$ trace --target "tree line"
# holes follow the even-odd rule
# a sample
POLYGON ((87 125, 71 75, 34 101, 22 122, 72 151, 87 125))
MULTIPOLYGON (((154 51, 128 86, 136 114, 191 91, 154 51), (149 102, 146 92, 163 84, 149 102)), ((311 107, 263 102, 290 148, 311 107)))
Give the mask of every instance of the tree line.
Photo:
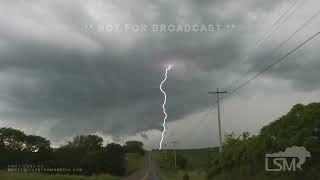
MULTIPOLYGON (((111 143, 104 146, 102 138, 96 135, 80 135, 73 138, 73 140, 57 148, 53 148, 50 141, 40 136, 32 135, 27 135, 23 132, 12 128, 4 127, 0 129, 0 169, 6 169, 13 164, 15 168, 19 165, 31 165, 38 167, 49 169, 57 168, 72 169, 77 169, 77 171, 63 171, 58 173, 72 174, 81 174, 88 175, 106 173, 119 176, 124 175, 126 171, 125 162, 125 153, 138 153, 142 155, 144 154, 143 143, 138 141, 129 141, 122 145, 114 143, 111 143)), ((57 173, 50 171, 49 173, 57 173)))

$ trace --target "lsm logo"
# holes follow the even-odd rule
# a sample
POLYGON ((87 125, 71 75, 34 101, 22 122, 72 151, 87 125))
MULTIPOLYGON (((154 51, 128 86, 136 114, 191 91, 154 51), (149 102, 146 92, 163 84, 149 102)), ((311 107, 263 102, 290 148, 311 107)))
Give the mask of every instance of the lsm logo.
POLYGON ((306 162, 306 158, 311 156, 310 152, 305 149, 307 148, 298 146, 292 146, 294 147, 290 147, 286 148, 284 152, 281 151, 277 153, 267 154, 265 156, 265 170, 268 171, 277 171, 275 172, 282 171, 296 171, 297 168, 302 171, 302 167, 301 166, 306 162))

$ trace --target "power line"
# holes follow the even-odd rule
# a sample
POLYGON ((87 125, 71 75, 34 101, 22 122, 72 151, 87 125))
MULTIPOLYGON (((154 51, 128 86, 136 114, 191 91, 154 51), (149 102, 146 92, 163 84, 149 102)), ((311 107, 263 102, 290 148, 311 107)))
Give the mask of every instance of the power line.
MULTIPOLYGON (((299 32, 307 25, 316 17, 320 14, 320 10, 318 10, 310 19, 303 24, 293 33, 284 41, 272 51, 272 53, 277 50, 279 49, 289 41, 299 32)), ((295 0, 290 6, 277 20, 273 25, 274 26, 276 26, 279 21, 295 6, 299 0, 295 0)), ((306 0, 300 4, 287 18, 283 21, 282 22, 278 27, 284 24, 297 10, 299 8, 308 0, 306 0)), ((233 82, 228 86, 231 87, 241 81, 252 71, 250 70, 246 72, 245 75, 233 82)), ((243 84, 245 85, 240 85, 242 87, 235 88, 236 89, 230 91, 230 93, 225 96, 221 98, 221 100, 228 96, 232 94, 237 90, 239 89, 253 80, 249 79, 243 84)), ((208 116, 210 112, 214 109, 216 104, 213 105, 215 106, 213 106, 207 110, 201 121, 204 121, 208 116)), ((255 49, 254 47, 245 58, 249 57, 253 51, 257 49, 262 43, 258 44, 255 49)), ((261 39, 256 42, 256 44, 260 43, 258 42, 263 40, 262 39, 261 39)), ((275 65, 275 64, 270 67, 270 68, 275 65)), ((267 71, 269 69, 268 67, 267 71)), ((263 73, 262 71, 261 75, 263 73)), ((258 77, 260 75, 259 73, 258 77)))
MULTIPOLYGON (((290 6, 278 19, 273 25, 271 28, 271 32, 269 34, 267 33, 264 34, 262 38, 257 41, 256 42, 256 46, 251 49, 246 56, 240 57, 241 60, 240 64, 244 64, 244 63, 251 54, 254 54, 259 47, 272 36, 272 34, 278 30, 298 9, 299 8, 308 0, 303 1, 288 17, 287 15, 287 17, 281 24, 277 26, 278 22, 293 8, 295 4, 301 0, 295 0, 290 6)), ((230 86, 232 86, 231 87, 239 82, 239 78, 238 80, 233 81, 230 86)), ((248 71, 246 74, 247 75, 248 71)))
MULTIPOLYGON (((299 0, 295 0, 295 2, 293 2, 289 8, 281 15, 273 25, 275 25, 279 22, 280 22, 281 19, 290 11, 299 0)), ((289 4, 291 1, 293 0, 289 1, 289 4)))
POLYGON ((270 31, 268 35, 268 32, 265 33, 262 38, 257 41, 256 44, 257 45, 255 49, 252 50, 254 50, 259 47, 262 43, 269 39, 274 32, 274 28, 278 29, 279 28, 296 12, 298 8, 302 6, 302 5, 306 0, 302 3, 288 16, 287 17, 281 24, 277 26, 277 25, 284 16, 296 5, 296 3, 300 1, 301 0, 295 0, 289 7, 278 19, 272 26, 271 29, 271 33, 270 31))
POLYGON ((277 31, 278 31, 281 26, 282 25, 287 22, 290 17, 304 4, 307 0, 303 0, 305 1, 301 1, 303 2, 293 10, 285 20, 281 22, 281 24, 271 31, 271 33, 266 37, 265 38, 263 41, 264 41, 270 38, 272 34, 273 33, 277 31))
POLYGON ((258 77, 271 68, 275 65, 279 63, 291 54, 306 44, 314 38, 320 34, 320 31, 318 32, 309 38, 292 50, 290 51, 286 54, 268 66, 254 76, 249 79, 236 88, 232 90, 225 96, 220 99, 220 101, 221 101, 227 97, 231 95, 237 91, 241 88, 245 86, 258 77))
MULTIPOLYGON (((294 32, 285 40, 282 42, 275 48, 273 50, 271 53, 273 54, 278 50, 280 49, 288 42, 298 33, 305 27, 315 18, 320 15, 320 8, 317 12, 304 23, 294 32)), ((246 76, 247 78, 247 76, 251 71, 251 69, 249 69, 243 76, 230 84, 228 89, 232 87, 234 85, 242 81, 246 76)))
MULTIPOLYGON (((274 66, 279 63, 291 54, 296 51, 300 48, 306 44, 314 38, 320 34, 320 32, 318 32, 312 36, 295 48, 265 68, 254 76, 247 80, 239 86, 236 88, 232 90, 225 96, 220 99, 220 101, 224 100, 225 98, 230 96, 240 89, 248 84, 252 81, 257 78, 265 72, 267 71, 274 66)), ((320 14, 320 10, 315 14, 299 28, 277 47, 277 48, 274 49, 277 50, 280 48, 289 41, 300 31, 316 17, 320 14)), ((289 18, 293 14, 295 13, 297 9, 303 5, 305 1, 304 1, 280 24, 280 26, 286 22, 289 18)), ((211 111, 213 110, 218 101, 212 107, 208 109, 208 110, 204 116, 201 120, 202 121, 206 119, 211 111)), ((294 4, 299 1, 300 0, 296 0, 294 4)), ((279 18, 279 19, 280 20, 282 17, 279 18)), ((291 8, 292 7, 288 8, 291 9, 291 8)), ((277 23, 276 21, 275 25, 277 23)), ((239 82, 239 80, 236 81, 239 82)))
POLYGON ((212 106, 207 110, 205 114, 201 120, 202 121, 204 121, 208 116, 210 112, 214 109, 216 104, 215 104, 212 106))
MULTIPOLYGON (((281 16, 280 14, 280 16, 273 24, 272 23, 271 32, 273 28, 277 26, 277 25, 286 14, 296 5, 296 3, 300 1, 301 0, 295 0, 284 13, 283 12, 281 16)), ((260 39, 256 41, 256 45, 258 45, 258 46, 262 44, 263 42, 264 41, 265 41, 264 37, 269 34, 267 33, 269 32, 265 32, 261 39, 260 39)), ((289 4, 291 2, 290 0, 289 4)), ((280 27, 282 25, 281 23, 280 27)), ((290 14, 289 17, 291 16, 290 14)))
POLYGON ((280 46, 275 49, 278 49, 280 48, 289 41, 299 32, 305 27, 315 18, 318 16, 319 16, 320 12, 320 8, 315 14, 304 23, 293 33, 284 41, 280 44, 280 46))

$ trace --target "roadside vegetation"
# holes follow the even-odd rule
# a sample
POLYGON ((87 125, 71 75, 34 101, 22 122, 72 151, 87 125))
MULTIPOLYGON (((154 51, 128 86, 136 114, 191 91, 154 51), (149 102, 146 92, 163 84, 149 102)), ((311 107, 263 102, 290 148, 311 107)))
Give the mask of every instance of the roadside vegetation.
POLYGON ((288 180, 315 179, 313 180, 320 179, 320 175, 319 171, 320 167, 320 131, 320 103, 313 103, 305 106, 301 104, 298 104, 293 107, 288 114, 262 128, 260 133, 257 135, 251 135, 246 132, 237 137, 234 133, 227 135, 223 147, 222 153, 212 158, 208 169, 208 177, 215 180, 234 179, 243 179, 247 180, 264 179, 288 180), (298 170, 295 172, 265 172, 265 155, 268 153, 273 153, 283 151, 288 147, 292 147, 293 146, 303 146, 310 152, 312 157, 307 159, 306 163, 303 166, 303 171, 298 170))
POLYGON ((0 171, 0 179, 3 180, 120 180, 121 178, 116 176, 108 175, 96 175, 91 176, 71 175, 67 175, 55 174, 47 175, 49 174, 30 173, 19 173, 9 172, 2 170, 4 171, 0 171))
POLYGON ((168 180, 180 180, 184 178, 189 177, 189 179, 201 180, 205 180, 207 176, 206 171, 209 162, 208 160, 217 149, 218 148, 208 148, 204 149, 180 149, 176 150, 177 162, 177 166, 175 169, 174 158, 174 154, 173 150, 169 150, 155 151, 155 157, 159 167, 160 173, 163 179, 168 180))
POLYGON ((5 127, 0 129, 0 179, 47 179, 104 179, 118 179, 121 177, 127 176, 139 169, 142 165, 145 152, 143 149, 143 143, 138 141, 128 141, 123 145, 112 143, 103 146, 103 139, 96 135, 80 135, 73 138, 73 140, 57 148, 52 148, 50 141, 40 136, 28 135, 19 130, 5 127))
MULTIPOLYGON (((233 133, 226 135, 221 154, 218 148, 176 150, 177 162, 177 167, 175 167, 174 156, 173 150, 154 151, 154 156, 158 164, 160 174, 164 180, 204 180, 208 179, 217 180, 227 180, 231 179, 244 180, 267 180, 271 179, 280 180, 316 180, 320 179, 320 103, 314 103, 307 105, 297 104, 285 115, 262 128, 259 134, 255 135, 251 135, 247 132, 237 135, 233 133), (311 153, 311 157, 303 164, 301 172, 298 168, 296 172, 265 172, 265 155, 268 153, 275 153, 293 146, 303 146, 311 153)), ((39 136, 27 135, 18 130, 10 128, 0 128, 0 179, 17 180, 35 180, 39 179, 48 180, 82 180, 117 180, 129 175, 138 170, 143 164, 144 155, 143 144, 137 141, 129 141, 124 145, 114 144, 102 145, 102 138, 95 135, 83 135, 77 136, 70 142, 58 148, 51 148, 48 140, 39 136), (49 167, 82 168, 83 172, 51 173, 27 173, 7 172, 8 165, 17 163, 36 164, 43 164, 49 167)))
POLYGON ((132 174, 137 171, 141 168, 143 167, 144 160, 146 155, 143 155, 139 153, 127 153, 126 156, 126 171, 125 175, 127 176, 132 174))
POLYGON ((164 150, 155 152, 161 175, 164 179, 173 180, 182 180, 187 173, 189 177, 184 179, 197 180, 207 179, 218 180, 231 180, 235 179, 240 180, 268 180, 272 179, 277 180, 320 180, 320 103, 312 103, 308 105, 297 104, 286 114, 268 125, 264 126, 258 135, 251 135, 247 132, 237 135, 233 133, 225 135, 225 140, 222 149, 222 153, 220 153, 218 148, 214 148, 189 150, 177 150, 177 168, 174 168, 174 159, 172 150, 168 150, 166 159, 164 150), (268 153, 275 153, 281 151, 285 151, 286 147, 303 146, 310 152, 312 157, 307 159, 305 163, 302 167, 303 171, 297 170, 298 171, 278 172, 269 172, 265 171, 265 155, 268 153))

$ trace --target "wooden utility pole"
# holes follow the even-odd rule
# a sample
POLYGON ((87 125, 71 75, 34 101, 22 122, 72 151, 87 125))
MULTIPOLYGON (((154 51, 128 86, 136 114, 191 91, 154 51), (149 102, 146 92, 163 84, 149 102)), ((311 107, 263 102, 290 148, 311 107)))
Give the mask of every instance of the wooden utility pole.
POLYGON ((167 160, 167 147, 166 149, 167 145, 168 144, 164 144, 165 157, 165 160, 167 160))
POLYGON ((228 93, 225 91, 219 91, 218 87, 217 90, 218 91, 212 92, 207 92, 210 94, 216 94, 217 98, 217 106, 218 116, 218 120, 219 136, 219 141, 220 153, 222 150, 222 140, 221 131, 221 127, 220 112, 220 96, 218 95, 228 93))
POLYGON ((175 169, 177 167, 176 158, 176 150, 175 146, 176 148, 176 143, 178 142, 174 141, 170 143, 173 143, 174 147, 174 151, 175 165, 175 169))

